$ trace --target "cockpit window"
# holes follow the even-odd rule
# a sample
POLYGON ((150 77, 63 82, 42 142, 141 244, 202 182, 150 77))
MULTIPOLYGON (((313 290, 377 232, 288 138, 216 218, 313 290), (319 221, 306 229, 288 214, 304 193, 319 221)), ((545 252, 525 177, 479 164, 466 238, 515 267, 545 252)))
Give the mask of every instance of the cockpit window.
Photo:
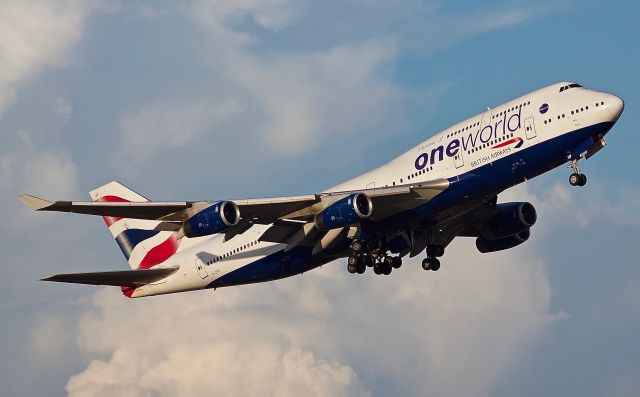
POLYGON ((569 89, 579 87, 584 87, 579 84, 575 83, 571 83, 573 84, 566 85, 560 88, 559 92, 562 92, 569 89))

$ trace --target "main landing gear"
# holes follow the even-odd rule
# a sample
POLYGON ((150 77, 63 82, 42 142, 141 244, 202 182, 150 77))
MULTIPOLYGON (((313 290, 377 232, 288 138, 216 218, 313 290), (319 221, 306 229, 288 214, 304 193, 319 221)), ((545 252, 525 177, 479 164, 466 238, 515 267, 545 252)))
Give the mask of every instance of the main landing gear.
POLYGON ((437 245, 429 245, 427 248, 427 257, 422 262, 422 266, 424 270, 438 271, 440 268, 440 261, 436 258, 444 255, 444 247, 437 245))
POLYGON ((569 183, 573 186, 581 186, 579 187, 585 186, 587 182, 587 178, 585 174, 581 173, 578 164, 578 160, 571 160, 569 167, 574 171, 569 177, 569 183))
POLYGON ((348 258, 347 270, 351 273, 363 274, 367 267, 372 267, 375 274, 380 275, 387 275, 391 274, 392 270, 400 268, 402 264, 402 259, 396 255, 396 257, 388 256, 379 249, 375 249, 364 242, 356 241, 351 244, 352 253, 348 258))

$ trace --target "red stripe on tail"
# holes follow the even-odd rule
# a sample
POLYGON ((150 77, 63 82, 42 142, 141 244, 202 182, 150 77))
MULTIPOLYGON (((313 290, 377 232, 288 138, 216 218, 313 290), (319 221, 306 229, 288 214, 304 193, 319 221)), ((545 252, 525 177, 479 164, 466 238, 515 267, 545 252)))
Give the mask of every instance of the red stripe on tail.
POLYGON ((148 269, 158 264, 163 262, 176 253, 178 246, 178 242, 176 241, 175 234, 171 234, 165 241, 149 250, 145 256, 142 260, 138 268, 141 269, 148 269))
MULTIPOLYGON (((108 195, 100 198, 96 201, 105 202, 129 202, 131 201, 116 196, 108 195)), ((108 228, 109 227, 123 218, 120 217, 114 217, 104 216, 102 217, 108 228)))
POLYGON ((133 293, 136 289, 136 287, 130 286, 122 286, 121 289, 122 293, 126 296, 130 298, 131 298, 133 293))

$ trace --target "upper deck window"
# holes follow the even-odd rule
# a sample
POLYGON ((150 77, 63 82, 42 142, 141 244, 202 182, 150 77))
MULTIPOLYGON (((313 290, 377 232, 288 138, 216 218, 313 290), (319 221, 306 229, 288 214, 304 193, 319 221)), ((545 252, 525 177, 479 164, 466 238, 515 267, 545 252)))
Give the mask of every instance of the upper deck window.
POLYGON ((576 83, 572 83, 572 84, 567 85, 560 88, 559 92, 562 92, 569 89, 578 87, 582 87, 581 85, 576 83))

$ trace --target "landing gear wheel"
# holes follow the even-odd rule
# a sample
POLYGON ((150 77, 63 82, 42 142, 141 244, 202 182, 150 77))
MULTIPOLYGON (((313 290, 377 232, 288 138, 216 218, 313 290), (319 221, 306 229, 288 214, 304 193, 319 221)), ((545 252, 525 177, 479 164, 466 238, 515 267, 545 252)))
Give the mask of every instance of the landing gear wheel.
POLYGON ((362 251, 363 249, 363 244, 359 241, 355 240, 351 245, 351 248, 354 253, 358 253, 362 251))
POLYGON ((383 266, 382 264, 382 269, 381 269, 383 274, 386 275, 390 275, 392 271, 392 267, 385 264, 383 266))
POLYGON ((587 176, 581 172, 578 166, 578 160, 572 160, 569 165, 569 166, 573 171, 569 178, 569 183, 573 186, 585 186, 587 182, 587 176))
POLYGON ((358 269, 357 267, 352 265, 348 265, 347 268, 348 272, 352 274, 353 274, 357 273, 358 269))
POLYGON ((440 261, 436 258, 428 258, 430 257, 426 258, 422 261, 422 266, 424 270, 428 270, 437 271, 440 269, 440 261))
POLYGON ((579 174, 578 179, 578 186, 582 187, 586 185, 587 181, 587 176, 584 174, 579 174))
POLYGON ((572 173, 569 177, 569 182, 571 186, 577 186, 579 185, 580 177, 581 174, 576 173, 572 173))
POLYGON ((348 261, 348 265, 351 266, 358 267, 359 264, 360 266, 360 262, 361 262, 359 257, 355 256, 351 255, 353 256, 349 256, 348 261))
POLYGON ((360 258, 360 259, 365 267, 370 267, 374 265, 374 258, 369 255, 362 255, 360 258))
POLYGON ((393 257, 391 262, 391 266, 396 269, 399 269, 402 265, 402 259, 399 257, 393 257))
POLYGON ((587 181, 587 177, 585 174, 579 173, 574 173, 570 175, 569 179, 569 183, 573 186, 579 186, 581 187, 586 185, 587 181))
POLYGON ((378 275, 382 274, 382 270, 380 265, 379 264, 375 264, 373 267, 374 272, 377 276, 378 275))
POLYGON ((357 272, 358 274, 362 274, 365 273, 366 268, 365 266, 361 266, 357 268, 357 272))

